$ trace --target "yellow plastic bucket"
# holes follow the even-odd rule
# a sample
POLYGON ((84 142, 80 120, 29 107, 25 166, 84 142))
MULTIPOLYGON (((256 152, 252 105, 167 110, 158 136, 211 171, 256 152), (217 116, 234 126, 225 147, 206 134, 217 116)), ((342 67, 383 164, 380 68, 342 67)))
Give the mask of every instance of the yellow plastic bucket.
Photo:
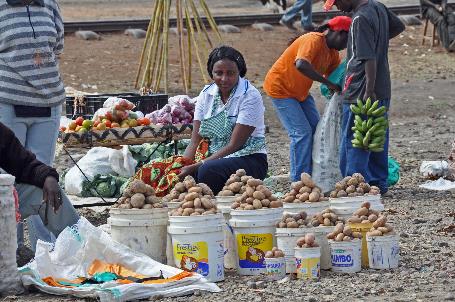
POLYGON ((295 247, 296 269, 297 279, 310 280, 319 280, 320 276, 320 263, 321 251, 320 247, 310 248, 303 248, 295 247))
POLYGON ((362 234, 362 238, 361 259, 361 264, 363 268, 368 268, 369 266, 368 250, 367 245, 366 234, 371 228, 373 224, 374 223, 349 223, 348 225, 351 227, 352 231, 357 232, 361 232, 362 234))

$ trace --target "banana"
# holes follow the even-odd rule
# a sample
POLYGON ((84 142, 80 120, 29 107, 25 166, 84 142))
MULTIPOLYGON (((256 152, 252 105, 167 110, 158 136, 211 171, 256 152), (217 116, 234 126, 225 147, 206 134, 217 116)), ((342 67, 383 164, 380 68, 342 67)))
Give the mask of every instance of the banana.
POLYGON ((381 107, 373 111, 372 114, 373 116, 378 117, 385 114, 386 110, 386 107, 384 106, 381 107))
POLYGON ((384 117, 386 116, 382 116, 380 117, 374 118, 374 122, 375 124, 380 123, 386 122, 388 120, 384 117))
POLYGON ((379 104, 379 101, 378 100, 374 102, 371 106, 367 112, 367 115, 372 115, 373 111, 374 111, 378 108, 379 104))
POLYGON ((351 142, 353 146, 362 146, 362 143, 356 139, 353 139, 351 142))
POLYGON ((366 102, 364 108, 365 106, 365 111, 368 112, 368 111, 371 107, 372 103, 371 102, 371 98, 368 98, 366 102))
POLYGON ((367 121, 367 128, 370 129, 373 125, 373 119, 371 118, 370 117, 367 121))
POLYGON ((364 106, 364 105, 361 99, 358 99, 357 102, 357 107, 361 110, 364 106))
POLYGON ((358 115, 355 116, 355 121, 357 121, 357 123, 362 124, 363 121, 362 118, 358 115))
POLYGON ((354 133, 357 129, 356 126, 352 126, 354 127, 351 127, 351 129, 354 133))
POLYGON ((372 150, 376 149, 383 148, 383 144, 371 143, 368 145, 368 149, 372 150))
POLYGON ((362 133, 360 131, 356 131, 354 134, 354 138, 361 142, 362 142, 364 137, 362 133))
POLYGON ((351 104, 350 107, 351 111, 355 114, 357 115, 361 113, 361 111, 355 104, 351 104))
POLYGON ((371 134, 371 133, 369 130, 365 135, 364 139, 363 139, 362 143, 364 147, 368 147, 370 142, 371 134))
POLYGON ((386 130, 382 128, 378 130, 377 130, 373 133, 373 137, 381 137, 385 136, 386 132, 386 130))
POLYGON ((383 149, 385 148, 382 147, 378 148, 370 149, 370 151, 375 152, 381 152, 385 150, 383 149))
POLYGON ((365 119, 362 123, 362 132, 367 132, 368 130, 367 126, 367 122, 365 119))
POLYGON ((385 137, 383 136, 379 137, 374 137, 372 140, 370 145, 369 146, 370 149, 371 144, 377 144, 381 146, 383 146, 385 141, 385 137))

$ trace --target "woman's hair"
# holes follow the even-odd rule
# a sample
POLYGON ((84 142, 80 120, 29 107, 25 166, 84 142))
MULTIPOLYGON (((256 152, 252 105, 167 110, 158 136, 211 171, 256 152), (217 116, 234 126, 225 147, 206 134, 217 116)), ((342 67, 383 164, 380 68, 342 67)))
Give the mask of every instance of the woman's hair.
POLYGON ((224 59, 228 59, 236 63, 239 70, 240 77, 244 77, 246 75, 247 69, 245 61, 243 56, 240 52, 233 48, 228 46, 223 45, 212 50, 209 56, 207 64, 207 71, 211 78, 213 78, 213 73, 212 73, 214 65, 217 62, 224 59))
MULTIPOLYGON (((325 31, 330 29, 329 26, 329 24, 327 23, 315 28, 313 31, 313 32, 317 32, 321 33, 325 32, 325 31)), ((294 41, 298 39, 301 35, 300 35, 293 38, 288 41, 288 46, 290 46, 294 41)))

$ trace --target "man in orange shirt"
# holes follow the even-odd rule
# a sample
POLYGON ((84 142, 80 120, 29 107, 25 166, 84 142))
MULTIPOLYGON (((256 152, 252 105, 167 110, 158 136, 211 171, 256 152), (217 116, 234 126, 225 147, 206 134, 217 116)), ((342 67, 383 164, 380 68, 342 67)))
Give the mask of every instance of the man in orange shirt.
POLYGON ((278 116, 286 130, 291 141, 290 146, 290 172, 292 181, 300 180, 300 173, 305 172, 311 174, 313 135, 319 120, 319 115, 314 100, 309 91, 314 81, 325 84, 332 90, 339 92, 342 88, 331 82, 326 78, 341 62, 339 51, 346 48, 349 28, 352 22, 350 18, 345 16, 340 16, 332 19, 325 25, 321 26, 318 31, 305 34, 296 39, 284 52, 271 68, 266 77, 263 88, 271 98, 278 116))

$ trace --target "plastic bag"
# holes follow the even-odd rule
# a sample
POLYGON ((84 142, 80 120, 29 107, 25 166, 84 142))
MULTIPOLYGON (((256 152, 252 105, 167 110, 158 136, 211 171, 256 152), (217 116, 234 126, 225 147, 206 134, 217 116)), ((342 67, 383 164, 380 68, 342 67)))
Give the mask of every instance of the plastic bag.
POLYGON ((75 226, 64 229, 56 240, 55 245, 39 241, 36 250, 35 259, 20 270, 22 281, 25 286, 33 285, 40 290, 49 294, 58 295, 70 295, 82 298, 86 297, 97 298, 102 302, 115 301, 119 302, 158 297, 172 297, 192 294, 196 290, 215 292, 221 291, 217 285, 209 282, 199 274, 179 280, 158 284, 143 284, 139 283, 121 284, 114 282, 109 282, 102 284, 88 284, 81 287, 69 288, 50 286, 43 282, 42 278, 51 276, 55 278, 74 279, 78 277, 88 277, 87 269, 91 264, 95 260, 118 264, 140 274, 151 276, 158 276, 162 274, 166 279, 182 272, 182 270, 162 264, 113 240, 110 236, 92 225, 83 216, 75 226))
POLYGON ((438 179, 433 181, 429 181, 424 184, 420 185, 419 184, 419 188, 438 191, 451 191, 455 192, 455 182, 454 182, 441 178, 438 179))
POLYGON ((342 178, 339 166, 339 147, 341 131, 342 105, 344 99, 340 94, 335 94, 327 105, 323 115, 317 126, 314 136, 313 142, 312 159, 313 163, 312 170, 312 177, 316 184, 321 188, 324 193, 330 191, 338 180, 342 178))
POLYGON ((119 110, 131 110, 135 108, 135 105, 131 102, 125 99, 120 98, 116 97, 110 97, 106 99, 107 100, 103 103, 103 107, 106 108, 111 108, 119 110))
POLYGON ((388 178, 387 183, 388 181, 388 186, 390 187, 394 185, 399 181, 400 177, 400 166, 396 161, 395 159, 389 156, 388 159, 388 178))
POLYGON ((443 177, 445 177, 448 173, 449 166, 447 162, 445 161, 423 161, 420 167, 420 174, 421 172, 424 177, 431 179, 437 179, 443 177))
POLYGON ((115 150, 111 149, 109 156, 109 162, 114 172, 121 176, 126 177, 132 177, 135 173, 135 169, 138 163, 133 157, 129 150, 128 146, 124 145, 121 150, 115 150))
MULTIPOLYGON (((333 83, 337 84, 341 87, 343 87, 345 73, 347 61, 345 60, 340 63, 340 65, 329 75, 328 80, 332 82, 333 83)), ((329 100, 332 98, 333 94, 328 87, 324 84, 323 83, 320 87, 321 92, 323 96, 324 96, 329 100)))

